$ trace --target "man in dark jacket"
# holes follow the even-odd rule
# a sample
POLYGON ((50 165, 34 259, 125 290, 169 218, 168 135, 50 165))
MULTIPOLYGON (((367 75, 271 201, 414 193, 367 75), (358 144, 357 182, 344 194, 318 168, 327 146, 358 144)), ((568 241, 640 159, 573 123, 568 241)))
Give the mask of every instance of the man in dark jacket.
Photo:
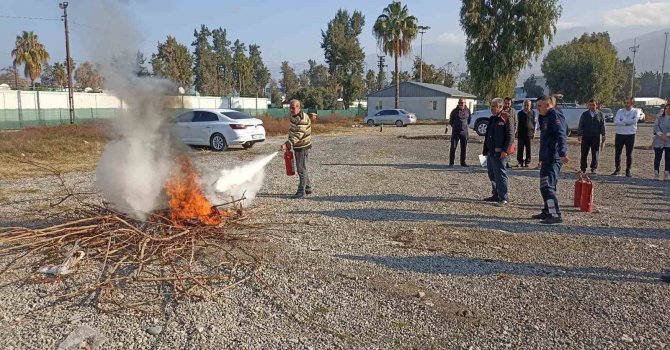
POLYGON ((507 166, 509 149, 512 145, 514 137, 513 127, 509 114, 503 111, 503 101, 499 98, 495 98, 490 102, 492 115, 488 121, 483 150, 482 154, 487 156, 487 162, 488 176, 492 186, 492 195, 484 200, 490 202, 496 202, 501 206, 508 204, 508 187, 507 166))
POLYGON ((605 119, 603 113, 597 109, 597 103, 592 98, 589 102, 589 110, 582 113, 578 126, 579 141, 581 142, 581 151, 580 168, 582 172, 586 172, 588 155, 590 150, 592 158, 590 166, 591 173, 595 174, 598 167, 598 160, 601 142, 604 143, 606 139, 605 119))
POLYGON ((523 108, 517 115, 517 141, 518 139, 517 148, 517 159, 519 167, 528 167, 531 161, 531 141, 534 137, 537 117, 537 112, 532 109, 532 104, 530 100, 525 100, 523 104, 523 108), (524 157, 524 149, 525 151, 525 160, 524 157))
POLYGON ((461 145, 460 156, 460 165, 463 167, 469 167, 466 163, 466 151, 468 139, 468 129, 471 117, 471 113, 465 104, 465 100, 461 97, 458 102, 458 105, 450 114, 449 124, 452 128, 451 140, 450 145, 449 165, 453 167, 455 160, 455 154, 459 141, 461 145))
POLYGON ((541 164, 540 171, 540 189, 544 202, 544 208, 540 214, 533 216, 534 219, 542 219, 544 224, 554 224, 561 223, 562 219, 557 197, 556 190, 559 176, 562 165, 568 162, 567 151, 567 124, 563 115, 558 111, 554 109, 555 99, 550 96, 542 96, 538 101, 538 109, 541 119, 540 151, 539 158, 541 164))

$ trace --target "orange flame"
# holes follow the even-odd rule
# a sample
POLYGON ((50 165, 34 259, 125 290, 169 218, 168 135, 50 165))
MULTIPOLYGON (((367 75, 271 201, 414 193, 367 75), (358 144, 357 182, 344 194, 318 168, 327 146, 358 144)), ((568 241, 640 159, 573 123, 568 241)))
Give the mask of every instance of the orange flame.
POLYGON ((216 208, 212 206, 211 202, 206 198, 198 182, 198 176, 193 166, 187 157, 180 158, 180 172, 173 175, 165 184, 165 189, 169 198, 170 212, 170 217, 173 222, 180 226, 187 222, 197 222, 208 225, 216 225, 222 223, 222 212, 216 208))

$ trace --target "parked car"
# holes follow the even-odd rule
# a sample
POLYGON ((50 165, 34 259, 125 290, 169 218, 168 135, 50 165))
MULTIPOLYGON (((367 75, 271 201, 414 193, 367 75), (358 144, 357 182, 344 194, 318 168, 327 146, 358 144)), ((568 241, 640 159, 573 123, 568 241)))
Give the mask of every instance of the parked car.
POLYGON ((373 115, 367 116, 365 117, 364 122, 369 126, 373 126, 383 124, 393 124, 399 127, 407 126, 407 125, 416 123, 417 119, 415 114, 407 111, 403 109, 386 109, 379 111, 373 115))
POLYGON ((612 109, 608 108, 602 108, 600 109, 604 116, 606 122, 613 122, 614 120, 614 115, 612 109))
MULTIPOLYGON (((579 106, 573 103, 559 103, 554 107, 562 112, 566 120, 568 128, 568 136, 573 131, 577 130, 581 114, 589 108, 583 106, 579 106)), ((485 110, 480 110, 473 113, 469 127, 473 129, 479 136, 484 136, 486 133, 488 117, 489 118, 491 114, 490 109, 483 109, 485 110)), ((524 99, 513 100, 513 106, 517 111, 521 110, 524 99)), ((533 103, 532 108, 537 111, 537 104, 536 99, 530 99, 533 103)))
POLYGON ((265 141, 266 133, 262 121, 252 117, 244 113, 229 109, 195 109, 183 113, 176 117, 173 123, 173 128, 182 141, 189 145, 196 145, 209 146, 215 151, 222 151, 233 145, 240 145, 244 148, 250 148, 256 143, 265 141))

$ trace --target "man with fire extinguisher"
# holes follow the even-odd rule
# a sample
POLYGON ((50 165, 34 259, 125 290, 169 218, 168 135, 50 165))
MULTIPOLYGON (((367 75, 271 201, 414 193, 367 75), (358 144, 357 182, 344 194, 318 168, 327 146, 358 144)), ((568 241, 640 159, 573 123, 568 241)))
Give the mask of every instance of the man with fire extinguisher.
POLYGON ((554 109, 555 101, 552 96, 544 96, 538 99, 538 109, 541 119, 540 151, 539 156, 540 164, 540 189, 544 203, 544 208, 540 214, 533 216, 534 219, 541 219, 543 224, 554 224, 561 223, 562 219, 557 196, 556 191, 558 180, 562 166, 569 161, 567 154, 567 125, 564 117, 561 112, 554 109))
POLYGON ((280 146, 283 151, 293 150, 295 157, 296 171, 299 177, 299 183, 297 191, 292 197, 293 199, 301 198, 312 193, 312 184, 308 173, 307 164, 309 156, 309 151, 312 145, 311 136, 311 120, 309 115, 302 110, 300 101, 295 99, 290 101, 290 126, 288 136, 288 141, 280 146))

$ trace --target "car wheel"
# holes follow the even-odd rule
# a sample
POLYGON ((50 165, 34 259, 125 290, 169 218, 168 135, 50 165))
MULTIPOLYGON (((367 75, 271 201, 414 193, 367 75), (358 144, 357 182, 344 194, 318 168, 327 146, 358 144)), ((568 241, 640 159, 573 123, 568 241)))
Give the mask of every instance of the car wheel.
POLYGON ((483 119, 476 122, 475 129, 476 133, 480 136, 482 136, 486 135, 487 127, 487 120, 483 119))
POLYGON ((225 139, 223 135, 219 133, 216 133, 211 136, 210 141, 210 146, 212 150, 217 152, 224 151, 228 146, 225 139))
POLYGON ((396 127, 403 127, 404 125, 404 124, 401 120, 397 120, 395 123, 396 127))
POLYGON ((249 149, 253 147, 254 143, 255 142, 248 141, 250 142, 246 142, 242 144, 242 145, 244 149, 249 149))
POLYGON ((371 127, 375 126, 375 123, 373 119, 369 119, 368 118, 367 125, 371 127))

